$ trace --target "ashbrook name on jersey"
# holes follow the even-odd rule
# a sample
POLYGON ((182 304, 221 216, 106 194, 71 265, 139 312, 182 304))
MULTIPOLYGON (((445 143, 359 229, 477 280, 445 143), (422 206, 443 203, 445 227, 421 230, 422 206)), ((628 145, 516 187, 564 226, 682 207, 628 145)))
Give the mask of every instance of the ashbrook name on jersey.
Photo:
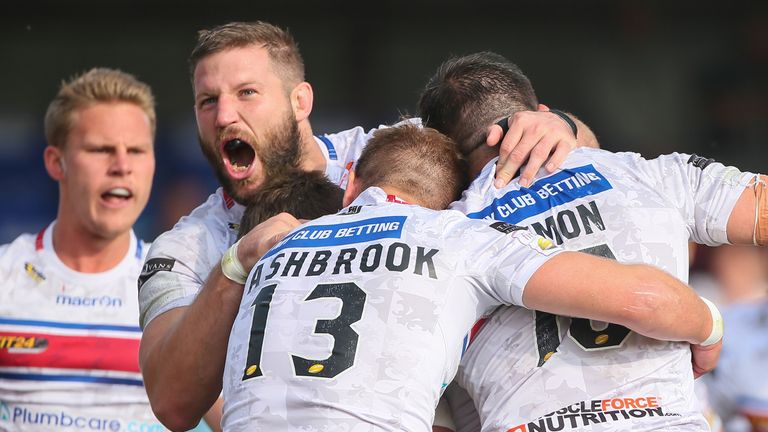
POLYGON ((310 226, 293 233, 268 252, 265 257, 275 256, 271 261, 262 261, 257 265, 250 287, 255 286, 276 276, 289 277, 317 276, 326 272, 334 274, 349 274, 357 272, 372 272, 384 265, 388 271, 399 272, 410 271, 417 275, 437 279, 434 257, 440 250, 396 242, 386 245, 375 240, 391 238, 400 238, 406 216, 393 216, 368 219, 343 224, 310 226), (350 247, 338 249, 324 248, 349 244, 350 247), (285 250, 297 247, 305 248, 303 250, 289 251, 285 250), (308 252, 306 248, 319 248, 308 252))

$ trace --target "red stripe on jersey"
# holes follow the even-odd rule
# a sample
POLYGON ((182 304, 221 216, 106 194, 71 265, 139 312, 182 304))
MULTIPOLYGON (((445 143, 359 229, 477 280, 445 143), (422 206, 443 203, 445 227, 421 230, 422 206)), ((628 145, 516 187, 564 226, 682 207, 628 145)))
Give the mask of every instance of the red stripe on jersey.
POLYGON ((23 367, 42 367, 72 369, 83 369, 134 372, 140 372, 138 361, 139 339, 92 336, 68 336, 34 333, 4 332, 0 332, 0 366, 23 367))
POLYGON ((35 241, 35 251, 39 251, 43 249, 43 240, 44 234, 47 228, 47 227, 41 230, 38 234, 35 241))
POLYGON ((225 192, 223 192, 223 197, 225 206, 227 209, 231 209, 233 207, 234 203, 234 201, 232 197, 230 196, 225 192))
POLYGON ((488 318, 482 318, 475 323, 470 331, 470 339, 469 343, 471 344, 471 343, 475 338, 478 333, 484 325, 487 322, 488 318))
POLYGON ((390 202, 402 204, 410 204, 394 195, 388 194, 386 200, 388 202, 390 202))
POLYGON ((350 171, 351 171, 354 164, 355 163, 351 161, 346 164, 344 173, 342 175, 339 182, 338 186, 344 188, 344 185, 347 180, 349 176, 350 171))

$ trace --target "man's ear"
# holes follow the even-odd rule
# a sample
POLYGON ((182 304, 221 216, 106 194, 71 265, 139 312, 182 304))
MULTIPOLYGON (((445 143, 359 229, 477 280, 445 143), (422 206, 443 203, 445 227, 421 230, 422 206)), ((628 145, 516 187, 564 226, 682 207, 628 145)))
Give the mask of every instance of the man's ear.
POLYGON ((538 104, 538 111, 550 111, 550 109, 547 105, 543 104, 538 104))
POLYGON ((344 191, 343 202, 343 207, 348 207, 361 192, 360 187, 359 180, 356 176, 354 171, 350 169, 346 190, 344 191))
POLYGON ((56 181, 60 181, 66 176, 66 167, 62 152, 59 148, 49 145, 44 149, 44 165, 50 177, 56 181))
POLYGON ((313 90, 310 84, 306 82, 302 82, 293 89, 290 97, 293 111, 297 121, 300 122, 308 118, 311 112, 313 104, 313 90))

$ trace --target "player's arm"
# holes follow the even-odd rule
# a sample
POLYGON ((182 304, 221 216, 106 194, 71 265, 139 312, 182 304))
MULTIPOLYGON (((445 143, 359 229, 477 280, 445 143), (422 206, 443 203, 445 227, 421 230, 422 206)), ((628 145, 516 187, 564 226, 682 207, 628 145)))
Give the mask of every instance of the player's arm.
MULTIPOLYGON (((224 366, 229 335, 242 298, 243 284, 231 280, 224 275, 220 266, 215 266, 193 303, 188 306, 172 309, 156 317, 145 327, 140 348, 140 363, 146 389, 155 415, 170 430, 187 430, 193 428, 216 401, 221 391, 224 366)), ((300 224, 294 217, 284 213, 267 220, 242 238, 237 249, 237 256, 243 267, 250 269, 266 251, 288 232, 300 224)))
POLYGON ((629 265, 606 259, 577 252, 562 252, 546 262, 535 272, 526 285, 522 296, 525 307, 561 315, 585 318, 619 324, 645 336, 661 340, 684 341, 699 345, 709 338, 713 331, 713 317, 707 304, 688 286, 664 271, 648 265, 640 264, 629 265))
POLYGON ((742 193, 735 205, 728 219, 727 230, 728 242, 735 244, 753 244, 763 246, 768 246, 768 176, 758 175, 742 193))
POLYGON ((500 142, 499 155, 496 174, 496 187, 505 187, 524 164, 526 165, 520 173, 520 184, 527 187, 540 168, 544 166, 551 173, 560 166, 571 151, 578 147, 599 147, 596 136, 584 123, 570 113, 562 113, 573 121, 577 132, 575 136, 571 125, 559 115, 553 113, 544 105, 540 105, 539 111, 519 111, 508 119, 508 130, 505 134, 500 125, 493 125, 488 133, 487 144, 493 146, 500 142))
POLYGON ((188 430, 194 427, 216 400, 221 391, 226 348, 230 329, 236 315, 242 293, 242 286, 226 279, 219 268, 214 268, 196 299, 190 306, 171 309, 155 318, 145 327, 140 348, 140 363, 148 396, 155 415, 170 430, 188 430))

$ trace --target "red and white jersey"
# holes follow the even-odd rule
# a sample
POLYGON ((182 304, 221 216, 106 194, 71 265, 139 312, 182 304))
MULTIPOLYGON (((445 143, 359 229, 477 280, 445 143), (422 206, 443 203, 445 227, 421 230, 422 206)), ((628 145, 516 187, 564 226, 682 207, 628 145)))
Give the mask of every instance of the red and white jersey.
MULTIPOLYGON (((573 430, 614 431, 659 429, 668 430, 708 430, 704 417, 696 407, 689 344, 649 339, 618 325, 571 318, 518 308, 501 308, 485 324, 466 352, 456 379, 469 393, 479 410, 484 431, 535 431, 573 430)), ((578 250, 628 263, 647 263, 661 268, 687 282, 689 240, 712 245, 727 243, 726 224, 734 205, 753 175, 694 155, 670 154, 649 161, 634 153, 618 153, 582 148, 571 153, 560 171, 550 174, 541 170, 530 188, 521 188, 515 181, 500 191, 494 187, 495 161, 490 162, 460 200, 451 206, 474 218, 500 220, 529 227, 569 250, 578 250)))
POLYGON ((152 414, 138 365, 138 353, 141 334, 138 324, 138 308, 136 292, 136 278, 141 269, 148 245, 131 234, 129 251, 122 261, 111 270, 100 273, 79 273, 67 267, 60 261, 53 248, 52 235, 55 222, 37 235, 25 234, 8 244, 0 246, 0 431, 46 431, 103 430, 112 431, 165 430, 152 414))
POLYGON ((346 430, 351 431, 429 431, 440 394, 453 378, 466 342, 465 337, 476 320, 502 304, 521 304, 524 287, 532 274, 561 249, 525 229, 504 223, 470 220, 457 211, 436 211, 405 204, 378 188, 369 188, 339 214, 322 217, 298 228, 267 253, 251 272, 229 340, 224 379, 224 413, 222 424, 226 431, 346 430))
MULTIPOLYGON (((139 302, 141 310, 140 322, 143 329, 155 317, 171 309, 190 305, 202 287, 210 272, 219 262, 224 252, 236 241, 240 221, 245 207, 236 202, 219 188, 208 200, 179 221, 171 230, 164 233, 154 240, 139 281, 139 302)), ((349 173, 367 141, 376 129, 366 132, 361 126, 340 133, 315 136, 316 141, 326 159, 326 176, 345 189, 349 173)))
POLYGON ((722 310, 726 329, 720 360, 715 371, 704 376, 712 406, 717 410, 728 430, 743 430, 730 427, 734 424, 747 423, 751 426, 744 429, 745 431, 768 432, 768 376, 765 372, 766 359, 768 355, 768 298, 735 304, 727 307, 722 310))

